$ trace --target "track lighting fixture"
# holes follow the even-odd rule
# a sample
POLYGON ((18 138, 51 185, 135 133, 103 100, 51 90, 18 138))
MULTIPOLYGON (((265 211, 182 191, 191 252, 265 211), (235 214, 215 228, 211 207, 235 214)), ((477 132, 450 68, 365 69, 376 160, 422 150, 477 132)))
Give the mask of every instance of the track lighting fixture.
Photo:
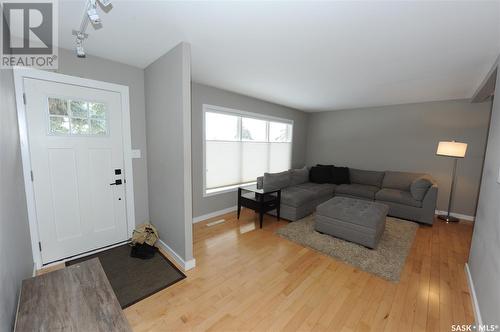
POLYGON ((83 44, 85 39, 88 38, 88 34, 85 33, 89 22, 95 25, 101 24, 101 20, 97 10, 98 1, 103 7, 109 7, 111 4, 111 0, 87 0, 85 10, 81 24, 79 30, 73 30, 73 35, 76 36, 75 45, 75 50, 77 57, 85 59, 86 55, 83 44))

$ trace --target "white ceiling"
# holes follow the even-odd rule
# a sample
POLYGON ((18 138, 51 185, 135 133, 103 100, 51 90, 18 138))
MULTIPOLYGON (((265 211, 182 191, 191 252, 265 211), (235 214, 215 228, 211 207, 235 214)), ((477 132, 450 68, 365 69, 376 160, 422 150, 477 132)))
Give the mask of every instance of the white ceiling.
MULTIPOLYGON (((310 2, 177 2, 155 1, 115 1, 112 10, 105 14, 101 12, 103 27, 97 31, 91 27, 87 31, 90 35, 85 45, 86 53, 144 68, 181 41, 190 42, 192 49, 192 79, 198 82, 307 111, 317 111, 452 99, 470 98, 500 52, 500 1, 482 2, 478 1, 310 2)), ((79 26, 83 12, 84 0, 60 2, 60 46, 73 50, 74 40, 71 31, 79 26)))

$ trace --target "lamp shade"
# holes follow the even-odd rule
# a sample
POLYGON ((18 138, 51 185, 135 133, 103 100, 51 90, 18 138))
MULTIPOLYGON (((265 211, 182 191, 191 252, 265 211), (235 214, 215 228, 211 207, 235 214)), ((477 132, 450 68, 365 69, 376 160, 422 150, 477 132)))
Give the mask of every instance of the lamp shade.
POLYGON ((468 144, 459 142, 451 141, 440 141, 437 150, 436 154, 442 156, 446 156, 450 157, 461 158, 465 157, 465 154, 467 149, 467 145, 468 144))

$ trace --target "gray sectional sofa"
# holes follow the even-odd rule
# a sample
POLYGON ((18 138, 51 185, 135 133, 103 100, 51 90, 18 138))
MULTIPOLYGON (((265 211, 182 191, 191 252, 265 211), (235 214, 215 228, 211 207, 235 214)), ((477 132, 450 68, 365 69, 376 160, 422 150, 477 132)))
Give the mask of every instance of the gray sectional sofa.
MULTIPOLYGON (((330 199, 335 196, 348 197, 380 202, 389 206, 388 215, 427 224, 432 224, 434 219, 438 188, 436 183, 429 175, 416 173, 389 171, 384 172, 355 169, 349 168, 350 184, 313 183, 309 181, 309 168, 295 169, 279 173, 267 173, 257 179, 257 187, 267 189, 282 188, 281 205, 281 217, 288 220, 293 221, 300 219, 312 213, 318 205, 330 199)), ((276 213, 272 210, 271 214, 276 213)))

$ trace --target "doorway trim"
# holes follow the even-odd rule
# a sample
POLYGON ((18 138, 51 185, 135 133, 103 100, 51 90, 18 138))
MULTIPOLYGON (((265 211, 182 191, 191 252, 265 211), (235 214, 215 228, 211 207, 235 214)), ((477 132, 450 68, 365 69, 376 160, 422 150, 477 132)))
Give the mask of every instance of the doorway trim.
POLYGON ((127 86, 110 83, 72 76, 46 71, 28 68, 16 67, 13 69, 16 104, 17 110, 21 153, 23 168, 24 183, 26 196, 30 234, 34 264, 37 269, 43 268, 40 246, 40 239, 39 235, 33 184, 31 177, 31 162, 26 112, 24 100, 24 79, 27 78, 66 84, 120 93, 121 100, 122 120, 123 141, 124 175, 126 190, 127 233, 130 238, 135 227, 135 216, 133 178, 132 159, 131 130, 129 96, 129 87, 127 86))

